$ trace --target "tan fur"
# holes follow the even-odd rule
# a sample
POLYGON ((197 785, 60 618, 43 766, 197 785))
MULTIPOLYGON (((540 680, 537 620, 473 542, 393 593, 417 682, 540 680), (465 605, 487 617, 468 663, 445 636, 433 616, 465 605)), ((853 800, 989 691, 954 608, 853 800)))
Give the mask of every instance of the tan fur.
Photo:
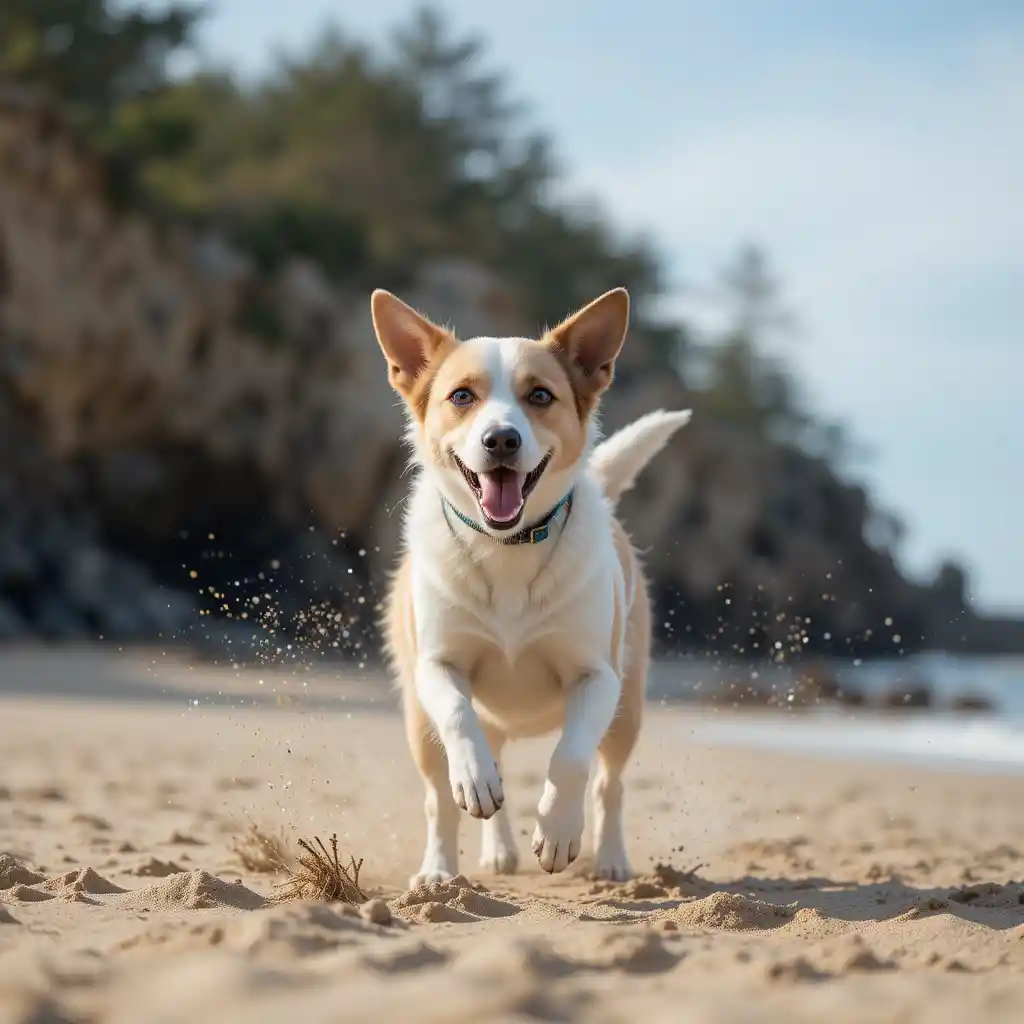
MULTIPOLYGON (((373 294, 374 323, 392 382, 407 404, 421 472, 411 503, 405 549, 391 585, 383 624, 389 657, 402 696, 408 744, 426 787, 427 851, 415 885, 450 876, 456 869, 459 806, 484 820, 483 863, 494 871, 514 870, 517 855, 497 765, 505 740, 562 730, 538 809, 533 848, 546 871, 560 871, 579 854, 583 789, 592 758, 597 764, 592 792, 596 873, 619 880, 629 874, 621 827, 622 774, 640 730, 649 657, 651 616, 647 587, 636 551, 586 465, 592 436, 591 420, 601 393, 608 386, 626 328, 628 297, 619 289, 600 298, 539 339, 479 339, 465 345, 385 292, 373 294), (486 471, 487 420, 516 423, 524 437, 522 478, 537 468, 537 485, 520 499, 520 514, 537 520, 572 488, 576 496, 571 520, 552 523, 549 543, 510 548, 457 522, 457 530, 441 502, 462 503, 464 516, 474 516, 475 503, 465 473, 486 471), (533 400, 537 387, 551 393, 550 404, 533 400), (428 649, 418 649, 420 634, 429 637, 428 649), (462 459, 482 459, 475 470, 462 459)), ((607 480, 640 468, 617 456, 604 466, 607 480)))
MULTIPOLYGON (((633 596, 628 608, 616 607, 616 619, 613 631, 616 637, 623 634, 623 614, 625 618, 624 636, 625 648, 623 688, 615 721, 600 749, 601 755, 624 765, 638 737, 642 716, 644 691, 650 651, 651 614, 647 584, 637 552, 620 522, 615 522, 615 546, 626 582, 626 593, 633 596)), ((397 687, 401 690, 408 737, 414 759, 421 768, 427 763, 433 764, 435 757, 443 761, 444 753, 415 693, 414 670, 416 662, 415 611, 410 585, 412 553, 405 551, 392 581, 385 606, 384 627, 387 651, 397 687)))

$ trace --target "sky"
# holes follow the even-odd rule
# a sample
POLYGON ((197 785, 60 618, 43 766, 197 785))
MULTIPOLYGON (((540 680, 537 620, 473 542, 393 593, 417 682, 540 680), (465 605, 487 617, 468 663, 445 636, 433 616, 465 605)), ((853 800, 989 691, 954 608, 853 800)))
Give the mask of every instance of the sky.
MULTIPOLYGON (((967 565, 978 610, 1024 612, 1024 155, 1024 4, 1016 0, 803 0, 629 0, 521 0, 506 4, 450 0, 436 4, 456 30, 483 36, 490 65, 508 73, 513 94, 527 102, 532 123, 553 136, 570 195, 595 200, 623 231, 647 231, 666 260, 670 284, 664 306, 701 324, 714 319, 706 297, 728 258, 747 241, 764 246, 800 325, 790 355, 811 406, 826 418, 842 420, 871 456, 855 468, 881 506, 898 514, 908 526, 900 560, 915 578, 926 578, 941 558, 956 557, 967 565)), ((201 36, 206 54, 252 75, 268 68, 281 49, 299 49, 330 21, 366 39, 381 39, 415 9, 404 0, 218 0, 201 36)))

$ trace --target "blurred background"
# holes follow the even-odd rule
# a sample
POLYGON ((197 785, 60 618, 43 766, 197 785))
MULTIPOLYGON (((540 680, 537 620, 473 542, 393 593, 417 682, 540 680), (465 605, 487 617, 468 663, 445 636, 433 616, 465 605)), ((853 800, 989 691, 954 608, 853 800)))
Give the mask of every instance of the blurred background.
MULTIPOLYGON (((6 645, 62 642, 182 652, 227 664, 342 665, 379 673, 378 603, 395 552, 406 485, 401 418, 369 325, 368 292, 381 285, 462 334, 533 334, 611 286, 626 285, 635 301, 632 329, 603 418, 609 430, 655 407, 694 407, 695 420, 644 477, 623 511, 653 577, 659 655, 651 695, 730 706, 915 708, 1024 713, 1024 549, 1019 536, 1024 441, 1018 302, 1024 283, 1024 7, 1008 2, 659 3, 547 4, 483 5, 457 0, 425 9, 397 0, 143 4, 93 0, 0 0, 0 638, 6 645)), ((0 668, 0 691, 26 685, 0 668)))

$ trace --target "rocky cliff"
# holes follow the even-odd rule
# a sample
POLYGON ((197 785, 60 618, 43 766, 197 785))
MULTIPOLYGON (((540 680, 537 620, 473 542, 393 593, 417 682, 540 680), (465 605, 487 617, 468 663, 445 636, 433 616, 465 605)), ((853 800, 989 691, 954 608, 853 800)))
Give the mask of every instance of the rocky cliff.
MULTIPOLYGON (((293 260, 269 278, 216 238, 157 224, 112 203, 109 170, 52 110, 8 89, 0 98, 0 636, 200 638, 229 624, 232 640, 281 654, 299 636, 305 650, 338 647, 362 657, 373 648, 372 611, 396 545, 404 487, 401 419, 372 336, 366 294, 348 292, 307 261, 293 260)), ((700 415, 701 399, 648 357, 643 337, 631 337, 603 418, 610 429, 655 406, 695 406, 698 414, 624 504, 624 512, 651 569, 663 642, 723 653, 882 650, 916 646, 927 629, 924 594, 902 579, 891 557, 864 540, 871 507, 863 490, 840 482, 823 462, 700 415)), ((509 289, 475 266, 454 261, 426 266, 402 297, 463 333, 532 332, 509 289)))

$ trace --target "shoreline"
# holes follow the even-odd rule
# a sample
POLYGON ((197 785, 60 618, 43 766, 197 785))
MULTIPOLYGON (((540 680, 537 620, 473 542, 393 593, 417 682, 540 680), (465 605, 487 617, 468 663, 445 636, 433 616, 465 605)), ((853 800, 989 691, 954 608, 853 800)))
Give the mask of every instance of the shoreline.
MULTIPOLYGON (((70 648, 27 646, 0 651, 0 707, 47 702, 55 711, 72 706, 177 708, 187 713, 296 710, 312 715, 397 715, 398 699, 384 671, 379 666, 356 672, 349 666, 270 665, 236 667, 191 661, 184 651, 145 649, 116 652, 97 644, 70 648)), ((903 708, 820 706, 768 707, 755 704, 737 706, 665 696, 668 681, 682 666, 674 662, 655 662, 647 697, 648 715, 671 714, 678 730, 708 746, 900 766, 1014 776, 1024 773, 1024 713, 955 712, 943 707, 903 708)), ((691 678, 706 667, 690 662, 686 669, 691 678)))
MULTIPOLYGON (((1024 716, 993 716, 935 711, 913 712, 870 711, 851 714, 824 709, 778 710, 745 710, 651 701, 646 716, 659 717, 699 747, 755 753, 759 751, 797 758, 939 772, 1012 777, 1024 776, 1024 716)), ((328 718, 367 714, 399 720, 398 707, 389 695, 376 698, 349 695, 321 698, 306 695, 284 702, 235 693, 214 701, 205 693, 199 699, 186 696, 148 702, 144 705, 180 716, 278 714, 328 718)), ((137 700, 90 696, 0 695, 0 712, 5 706, 32 712, 50 707, 57 712, 79 708, 86 712, 101 706, 106 713, 131 712, 139 707, 137 700)), ((544 743, 555 735, 520 742, 544 743)))
POLYGON ((1024 716, 959 715, 935 711, 917 713, 879 712, 844 717, 825 711, 800 712, 789 716, 724 710, 719 713, 704 714, 692 733, 701 743, 718 747, 736 747, 747 751, 762 750, 837 761, 849 760, 884 765, 916 767, 939 772, 961 772, 1006 776, 1024 775, 1024 716))

